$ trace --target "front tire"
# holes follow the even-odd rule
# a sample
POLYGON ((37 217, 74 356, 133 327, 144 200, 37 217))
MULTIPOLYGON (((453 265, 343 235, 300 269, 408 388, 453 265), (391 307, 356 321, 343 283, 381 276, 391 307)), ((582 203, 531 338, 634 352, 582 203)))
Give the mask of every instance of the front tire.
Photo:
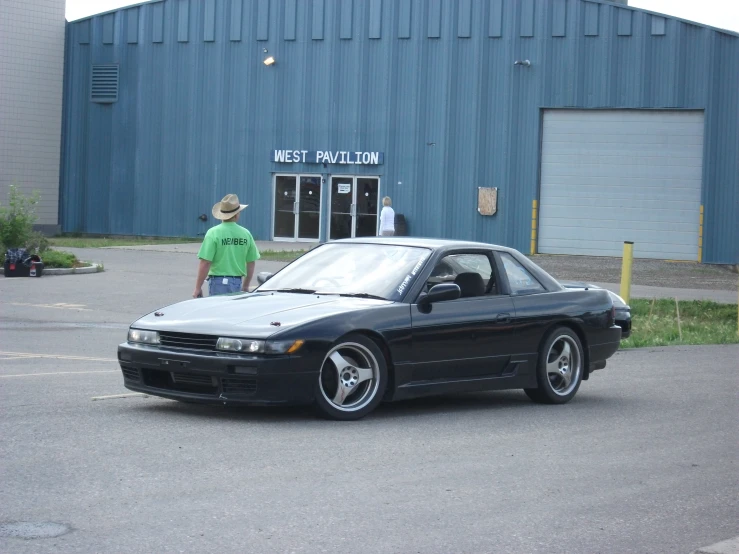
POLYGON ((363 335, 354 333, 345 336, 335 343, 324 358, 316 385, 316 406, 320 414, 325 417, 338 420, 358 420, 373 411, 382 400, 387 382, 387 363, 381 349, 374 341, 363 335))
POLYGON ((582 381, 584 366, 584 358, 582 345, 576 333, 567 327, 558 327, 551 331, 544 342, 540 351, 537 369, 537 388, 524 390, 528 397, 535 402, 550 404, 563 404, 570 401, 575 395, 582 381))

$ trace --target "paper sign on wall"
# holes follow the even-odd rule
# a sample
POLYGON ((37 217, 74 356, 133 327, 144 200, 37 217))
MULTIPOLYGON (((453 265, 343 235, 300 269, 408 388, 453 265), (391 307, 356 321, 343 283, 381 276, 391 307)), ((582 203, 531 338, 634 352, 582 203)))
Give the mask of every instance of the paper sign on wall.
POLYGON ((349 183, 339 183, 338 186, 338 193, 345 194, 350 193, 351 191, 351 184, 349 183))

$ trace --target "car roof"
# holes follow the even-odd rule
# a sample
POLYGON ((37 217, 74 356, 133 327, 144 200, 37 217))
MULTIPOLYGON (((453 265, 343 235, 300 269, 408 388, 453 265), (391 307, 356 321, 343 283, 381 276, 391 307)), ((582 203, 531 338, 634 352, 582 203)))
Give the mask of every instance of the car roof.
POLYGON ((514 251, 513 249, 503 246, 479 242, 417 237, 376 237, 362 237, 330 241, 331 243, 348 244, 382 244, 399 246, 420 247, 442 250, 446 250, 460 248, 476 248, 493 249, 503 251, 514 251))

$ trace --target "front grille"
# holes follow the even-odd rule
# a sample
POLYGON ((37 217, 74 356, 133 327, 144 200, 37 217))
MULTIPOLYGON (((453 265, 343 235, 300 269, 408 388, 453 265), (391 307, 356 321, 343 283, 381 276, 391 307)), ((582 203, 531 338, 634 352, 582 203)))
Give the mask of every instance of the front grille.
MULTIPOLYGON (((227 396, 247 396, 254 395, 257 390, 257 379, 253 377, 232 376, 220 378, 214 376, 173 372, 142 368, 141 377, 145 385, 160 389, 196 393, 217 397, 221 392, 227 396)), ((138 372, 133 370, 136 374, 136 380, 139 381, 138 372)), ((127 379, 127 371, 132 371, 127 369, 123 371, 127 379)))
POLYGON ((177 348, 215 351, 218 338, 212 336, 183 333, 169 332, 159 332, 159 339, 162 346, 177 348))
POLYGON ((214 386, 213 377, 205 375, 201 375, 178 373, 172 373, 171 375, 174 383, 198 385, 214 386))
POLYGON ((247 395, 255 394, 257 387, 257 382, 255 378, 237 377, 223 377, 222 381, 223 394, 247 395))
POLYGON ((147 385, 156 388, 174 391, 190 392, 211 395, 217 395, 218 388, 217 384, 212 377, 190 374, 182 374, 150 369, 142 369, 143 382, 147 385))
POLYGON ((138 369, 125 366, 121 367, 124 379, 125 380, 140 382, 140 377, 138 369))

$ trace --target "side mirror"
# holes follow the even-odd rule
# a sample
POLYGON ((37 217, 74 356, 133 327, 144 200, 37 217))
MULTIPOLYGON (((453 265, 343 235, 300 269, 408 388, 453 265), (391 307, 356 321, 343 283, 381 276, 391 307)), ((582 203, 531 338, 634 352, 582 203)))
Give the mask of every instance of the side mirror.
POLYGON ((457 284, 449 283, 442 283, 434 286, 429 290, 427 294, 420 299, 418 303, 418 307, 422 312, 426 312, 430 311, 432 303, 443 301, 455 300, 461 297, 461 292, 460 288, 457 284))
POLYGON ((262 285, 263 284, 273 276, 273 273, 267 272, 259 272, 257 276, 257 280, 260 285, 262 285))

